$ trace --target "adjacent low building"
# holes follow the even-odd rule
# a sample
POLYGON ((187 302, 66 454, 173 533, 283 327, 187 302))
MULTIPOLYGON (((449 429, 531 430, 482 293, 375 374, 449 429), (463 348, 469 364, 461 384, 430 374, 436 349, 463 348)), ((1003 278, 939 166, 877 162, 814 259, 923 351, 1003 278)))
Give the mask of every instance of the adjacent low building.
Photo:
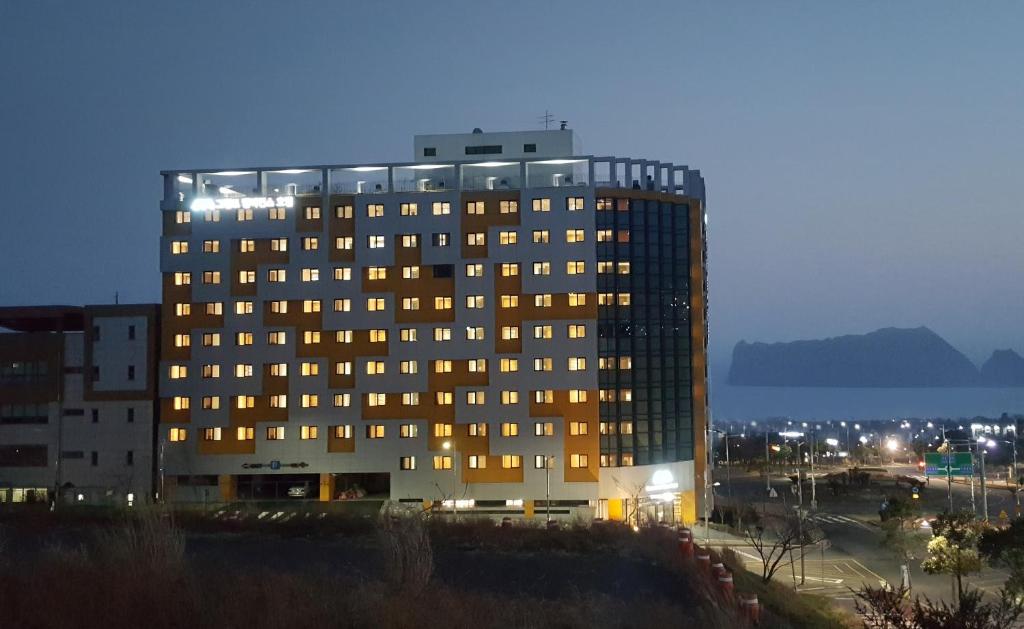
POLYGON ((159 381, 158 483, 165 498, 179 501, 310 498, 337 500, 370 494, 412 503, 435 503, 481 513, 580 513, 608 518, 694 519, 703 485, 707 401, 704 185, 698 171, 664 162, 577 154, 572 130, 417 136, 414 161, 398 163, 165 170, 160 260, 163 288, 159 381))
POLYGON ((154 498, 154 464, 158 305, 12 307, 0 308, 0 502, 50 502, 59 497, 62 502, 86 502, 92 504, 132 504, 154 498))

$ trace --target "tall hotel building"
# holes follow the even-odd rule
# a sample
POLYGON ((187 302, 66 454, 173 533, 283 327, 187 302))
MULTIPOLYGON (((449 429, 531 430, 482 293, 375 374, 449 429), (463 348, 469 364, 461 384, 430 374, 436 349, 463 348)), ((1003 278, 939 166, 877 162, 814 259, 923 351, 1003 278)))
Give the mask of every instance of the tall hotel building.
POLYGON ((163 496, 176 501, 293 498, 344 499, 369 494, 412 503, 432 503, 477 513, 578 513, 616 519, 644 516, 692 522, 704 483, 704 437, 707 415, 704 190, 700 172, 660 161, 576 155, 572 130, 416 136, 414 163, 164 171, 161 265, 163 280, 158 453, 163 496))

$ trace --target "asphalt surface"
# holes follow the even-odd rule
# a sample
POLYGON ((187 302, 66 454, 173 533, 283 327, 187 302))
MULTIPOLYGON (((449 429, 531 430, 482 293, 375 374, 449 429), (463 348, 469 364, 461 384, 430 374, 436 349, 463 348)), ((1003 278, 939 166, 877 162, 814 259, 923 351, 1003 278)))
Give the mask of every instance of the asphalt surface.
MULTIPOLYGON (((816 483, 817 508, 808 517, 824 534, 827 540, 824 551, 820 546, 805 549, 802 580, 800 560, 795 560, 793 569, 786 565, 775 577, 781 582, 795 582, 797 589, 829 597, 846 607, 853 607, 853 591, 865 585, 897 584, 901 582, 900 562, 883 544, 879 512, 886 495, 909 495, 909 490, 896 488, 894 481, 881 480, 866 489, 852 489, 835 497, 824 482, 816 483)), ((791 492, 792 482, 786 477, 773 478, 771 484, 777 494, 777 498, 768 498, 764 476, 732 471, 731 483, 722 469, 715 472, 721 484, 716 490, 716 499, 721 504, 740 504, 771 512, 795 507, 799 498, 791 492)), ((948 508, 950 492, 955 509, 971 508, 971 488, 969 484, 954 482, 950 488, 942 479, 933 478, 921 492, 920 504, 923 518, 930 518, 948 508)), ((952 595, 952 582, 949 576, 925 574, 920 567, 922 557, 916 557, 910 564, 911 593, 949 601, 952 595)), ((989 517, 996 521, 1001 511, 1012 518, 1015 505, 1012 492, 1004 487, 990 487, 988 493, 989 517)), ((967 578, 965 583, 990 593, 998 590, 1006 579, 1005 573, 989 568, 967 578)), ((751 548, 745 548, 734 541, 731 545, 747 562, 747 567, 758 574, 761 569, 760 560, 751 548)), ((911 466, 886 466, 892 474, 918 475, 917 470, 911 466)), ((982 507, 981 488, 975 483, 975 505, 980 515, 982 507)), ((803 499, 805 507, 810 508, 811 496, 810 483, 805 483, 803 499)), ((922 535, 930 536, 930 528, 921 528, 922 535)))

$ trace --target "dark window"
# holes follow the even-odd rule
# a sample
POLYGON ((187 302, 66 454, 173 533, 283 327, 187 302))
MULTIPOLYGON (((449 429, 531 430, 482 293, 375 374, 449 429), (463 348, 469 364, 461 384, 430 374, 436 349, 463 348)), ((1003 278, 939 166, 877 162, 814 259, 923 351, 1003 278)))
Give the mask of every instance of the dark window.
POLYGON ((92 378, 94 382, 98 381, 100 378, 100 370, 99 366, 93 366, 92 378))
POLYGON ((126 452, 126 459, 125 461, 127 466, 132 466, 134 463, 134 452, 130 450, 126 452))
POLYGON ((465 147, 465 155, 471 155, 500 154, 502 153, 502 145, 483 145, 479 146, 469 146, 465 147))
POLYGON ((433 278, 451 278, 454 274, 454 265, 446 264, 433 265, 433 278))
POLYGON ((60 454, 62 459, 84 459, 84 451, 64 451, 60 454))
POLYGON ((91 453, 91 465, 94 466, 98 466, 98 462, 99 458, 98 453, 99 452, 93 451, 91 453))
POLYGON ((436 148, 434 147, 425 147, 423 150, 423 155, 426 157, 431 157, 436 156, 436 148))
POLYGON ((432 242, 433 246, 438 247, 445 247, 449 246, 450 242, 450 233, 432 233, 432 242))
POLYGON ((92 423, 98 423, 99 421, 99 413, 98 409, 91 409, 91 417, 92 423))
POLYGON ((0 445, 0 467, 47 467, 48 463, 47 445, 0 445))
POLYGON ((130 423, 134 423, 135 419, 135 409, 133 408, 127 408, 127 422, 130 423))
POLYGON ((527 143, 529 144, 524 144, 523 151, 525 153, 536 153, 537 148, 535 143, 527 143))
POLYGON ((63 416, 84 416, 84 409, 68 408, 63 410, 63 416))
POLYGON ((46 424, 48 421, 48 408, 46 404, 5 404, 0 406, 0 424, 46 424))
POLYGON ((130 325, 128 328, 128 339, 131 340, 135 340, 136 336, 136 329, 135 325, 130 325))
POLYGON ((128 380, 134 380, 135 378, 135 367, 133 366, 128 366, 128 380))
POLYGON ((99 341, 101 337, 100 331, 100 327, 98 325, 94 325, 93 328, 93 341, 99 341))

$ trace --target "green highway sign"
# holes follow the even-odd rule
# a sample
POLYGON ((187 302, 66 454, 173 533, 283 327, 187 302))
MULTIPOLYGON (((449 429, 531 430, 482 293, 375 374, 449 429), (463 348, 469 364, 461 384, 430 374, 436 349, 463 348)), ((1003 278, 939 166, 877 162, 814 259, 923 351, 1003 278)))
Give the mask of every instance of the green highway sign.
POLYGON ((934 452, 935 453, 925 453, 925 474, 931 476, 944 476, 948 473, 953 476, 973 476, 973 465, 972 454, 968 452, 955 452, 950 454, 934 452))

